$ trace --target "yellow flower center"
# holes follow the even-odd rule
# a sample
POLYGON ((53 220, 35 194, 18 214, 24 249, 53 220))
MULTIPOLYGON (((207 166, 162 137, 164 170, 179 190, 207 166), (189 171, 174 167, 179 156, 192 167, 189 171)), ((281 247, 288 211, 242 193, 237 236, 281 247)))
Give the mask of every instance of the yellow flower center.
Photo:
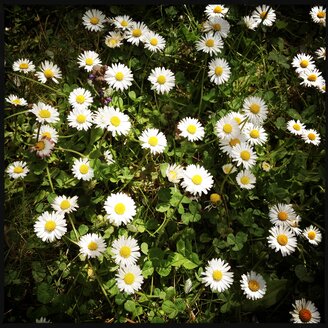
POLYGON ((260 106, 258 104, 254 103, 249 106, 251 107, 249 107, 251 112, 255 114, 259 113, 260 109, 260 106))
POLYGON ((314 74, 310 74, 309 76, 308 74, 307 80, 313 82, 315 82, 317 80, 317 76, 314 74))
POLYGON ((313 141, 314 139, 315 141, 316 137, 314 133, 309 133, 308 136, 309 139, 313 141))
POLYGON ((135 37, 140 37, 142 33, 140 29, 136 28, 138 29, 134 29, 132 32, 132 36, 135 37))
POLYGON ((131 255, 131 248, 128 246, 123 246, 122 248, 121 246, 120 252, 119 252, 122 257, 127 258, 131 255))
POLYGON ((121 26, 126 27, 128 26, 128 22, 126 20, 122 20, 121 22, 121 26))
POLYGON ((89 250, 93 251, 97 250, 98 246, 98 244, 96 242, 92 241, 87 245, 89 246, 87 246, 89 250))
POLYGON ((309 64, 308 60, 304 59, 300 62, 300 66, 303 68, 306 68, 309 64))
POLYGON ((50 220, 46 222, 44 228, 49 232, 53 232, 51 231, 55 230, 56 226, 56 222, 52 220, 50 220))
POLYGON ((261 19, 265 19, 265 18, 267 14, 267 12, 265 11, 261 12, 260 15, 261 19))
POLYGON ((177 175, 177 174, 174 170, 170 170, 172 171, 169 171, 170 178, 172 179, 176 179, 177 175))
POLYGON ((13 172, 18 174, 23 172, 23 168, 20 166, 16 166, 18 167, 15 167, 13 171, 15 171, 13 172))
POLYGON ((293 129, 297 131, 300 131, 301 128, 299 124, 298 125, 297 123, 293 125, 293 129))
POLYGON ((245 150, 243 151, 241 151, 240 156, 242 159, 247 161, 249 160, 251 155, 250 155, 249 151, 245 150))
POLYGON ((210 202, 214 204, 216 204, 221 201, 221 196, 219 194, 215 193, 214 193, 210 195, 210 202))
POLYGON ((87 174, 89 170, 89 169, 88 165, 84 164, 82 164, 79 169, 80 173, 83 174, 87 174))
POLYGON ((214 40, 212 39, 208 39, 205 44, 207 47, 213 47, 214 45, 214 40))
POLYGON ((157 38, 152 38, 150 39, 150 43, 152 46, 156 46, 158 43, 158 42, 157 38))
POLYGON ((121 72, 117 72, 115 76, 116 80, 118 81, 122 81, 124 77, 124 74, 121 72))
POLYGON ((196 176, 195 174, 192 178, 192 182, 196 185, 200 185, 202 182, 202 178, 201 176, 196 174, 196 176))
POLYGON ((248 176, 243 176, 240 180, 243 185, 245 185, 249 184, 250 180, 248 176))
POLYGON ((250 132, 250 136, 253 138, 258 138, 259 136, 260 135, 258 130, 253 130, 250 132))
POLYGON ((223 72, 223 68, 219 66, 215 68, 215 73, 217 76, 221 76, 223 72))
POLYGON ((111 124, 116 127, 118 127, 120 125, 121 121, 119 118, 120 117, 114 116, 110 119, 111 124))
POLYGON ((45 71, 43 72, 46 78, 52 78, 54 76, 54 72, 50 69, 45 69, 47 70, 43 70, 45 71))
POLYGON ((288 242, 288 238, 285 234, 281 234, 277 236, 277 241, 281 246, 285 246, 288 242))
POLYGON ((213 29, 216 31, 220 31, 221 29, 221 25, 218 23, 214 24, 213 25, 213 29))
POLYGON ((321 19, 324 18, 325 18, 326 14, 324 11, 320 11, 317 13, 317 17, 321 19))
POLYGON ((237 138, 232 138, 231 140, 230 138, 229 144, 232 148, 233 147, 238 144, 240 144, 240 140, 237 138))
POLYGON ((36 143, 35 147, 38 151, 42 151, 45 147, 45 145, 44 141, 40 141, 36 143))
POLYGON ((308 234, 308 238, 311 240, 315 239, 316 235, 315 231, 309 231, 308 234))
POLYGON ((215 281, 219 281, 221 280, 223 276, 222 272, 218 270, 214 270, 212 274, 212 276, 215 281))
POLYGON ((87 66, 88 65, 92 65, 94 61, 92 58, 86 58, 85 62, 87 66))
POLYGON ((282 211, 278 213, 278 219, 282 221, 286 221, 288 217, 288 213, 284 212, 286 211, 282 211))
POLYGON ((312 318, 312 314, 310 310, 306 309, 301 309, 299 312, 299 317, 302 322, 309 322, 311 319, 312 318))
POLYGON ((225 133, 231 133, 232 131, 232 125, 227 123, 225 125, 224 123, 223 130, 225 133))
POLYGON ((159 76, 158 76, 157 81, 159 84, 163 84, 167 81, 166 80, 165 76, 161 75, 159 76))
POLYGON ((86 122, 86 116, 82 114, 79 114, 78 116, 77 114, 76 121, 81 124, 86 122))
POLYGON ((63 210, 70 208, 71 205, 69 201, 65 199, 65 200, 62 201, 60 205, 60 208, 63 210))
POLYGON ((28 63, 21 63, 19 66, 20 69, 27 69, 29 67, 28 63))
POLYGON ((197 127, 195 125, 191 124, 187 127, 187 131, 191 134, 195 134, 197 129, 197 127))
POLYGON ((259 290, 260 288, 260 287, 259 283, 255 280, 251 280, 248 282, 248 286, 251 291, 255 292, 259 290))
POLYGON ((119 215, 121 215, 125 213, 126 208, 124 204, 122 203, 117 203, 114 208, 115 213, 119 215))
POLYGON ((42 137, 45 137, 51 139, 51 133, 49 132, 44 132, 42 135, 42 137))
POLYGON ((76 102, 80 104, 83 104, 85 101, 86 100, 84 95, 80 95, 76 96, 76 102))
POLYGON ((12 100, 12 104, 13 103, 18 105, 21 104, 21 100, 17 98, 17 99, 12 100))
POLYGON ((155 136, 151 136, 148 140, 149 145, 154 147, 155 146, 158 144, 158 138, 155 136))
POLYGON ((94 16, 94 18, 93 16, 90 20, 90 23, 93 25, 97 25, 99 22, 99 18, 94 16))
POLYGON ((222 7, 218 5, 218 6, 215 7, 213 11, 215 13, 221 13, 223 9, 222 7))
POLYGON ((241 122, 241 118, 239 117, 234 117, 234 119, 239 125, 241 122))
POLYGON ((109 39, 109 41, 108 41, 110 45, 111 47, 112 45, 112 47, 117 45, 118 41, 115 39, 109 39))
POLYGON ((128 285, 129 285, 133 284, 135 280, 135 276, 134 274, 129 272, 130 273, 126 273, 124 277, 124 282, 128 285))
POLYGON ((49 110, 45 109, 41 109, 39 112, 39 116, 42 118, 50 118, 51 114, 49 110))

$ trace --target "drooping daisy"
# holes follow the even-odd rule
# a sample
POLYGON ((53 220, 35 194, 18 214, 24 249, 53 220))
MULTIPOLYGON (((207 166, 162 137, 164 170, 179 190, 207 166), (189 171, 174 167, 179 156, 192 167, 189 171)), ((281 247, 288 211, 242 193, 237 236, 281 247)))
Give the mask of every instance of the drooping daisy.
POLYGON ((53 323, 49 320, 48 320, 44 317, 40 317, 38 320, 37 318, 35 322, 38 323, 53 323))
POLYGON ((203 28, 204 32, 207 32, 212 31, 219 34, 222 38, 226 38, 227 37, 230 30, 230 25, 228 21, 220 17, 214 16, 215 17, 211 17, 203 24, 203 28))
POLYGON ((181 131, 180 134, 181 136, 186 138, 190 141, 202 140, 204 136, 205 132, 204 133, 204 128, 201 124, 198 119, 189 117, 183 118, 185 119, 180 120, 177 126, 177 128, 181 131))
POLYGON ((29 170, 28 166, 27 168, 27 163, 23 161, 16 161, 7 166, 6 172, 10 177, 14 179, 23 178, 28 174, 29 170))
POLYGON ((234 137, 227 138, 221 139, 219 141, 220 146, 220 150, 225 153, 231 157, 232 155, 232 151, 233 147, 239 144, 246 142, 246 139, 243 134, 240 133, 234 137))
POLYGON ((319 84, 316 86, 318 90, 322 93, 326 93, 326 86, 325 81, 323 78, 322 81, 323 84, 319 84))
POLYGON ((156 91, 157 93, 161 94, 168 93, 175 85, 175 77, 172 71, 168 69, 166 69, 162 67, 155 67, 151 72, 148 78, 148 79, 152 84, 151 89, 156 91))
POLYGON ((116 226, 120 226, 122 224, 126 225, 133 220, 133 218, 136 214, 136 206, 134 201, 131 197, 126 194, 120 192, 118 193, 113 193, 109 196, 107 198, 104 204, 104 208, 107 214, 107 218, 110 222, 116 226))
POLYGON ((266 283, 262 275, 259 274, 253 271, 251 271, 244 274, 241 277, 240 284, 241 282, 241 288, 248 299, 256 300, 261 298, 265 295, 266 291, 266 283))
POLYGON ((287 128, 292 134, 297 135, 302 135, 302 134, 306 128, 304 124, 299 121, 301 120, 294 121, 296 120, 291 120, 287 122, 287 128))
POLYGON ((201 272, 204 277, 202 277, 202 282, 205 283, 205 286, 210 286, 211 292, 222 292, 229 288, 232 283, 233 283, 233 279, 234 273, 230 271, 230 265, 221 259, 214 258, 208 262, 208 266, 205 268, 205 272, 201 272))
POLYGON ((94 65, 102 65, 101 61, 98 54, 96 52, 92 51, 85 51, 79 55, 77 59, 78 59, 78 66, 84 68, 87 72, 91 72, 94 65))
POLYGON ((310 11, 310 15, 314 23, 322 24, 324 26, 326 26, 326 9, 322 6, 313 6, 310 11))
POLYGON ((300 53, 295 56, 294 57, 292 61, 292 66, 295 67, 296 72, 299 73, 305 70, 306 69, 313 69, 315 68, 315 64, 312 56, 304 53, 300 53))
POLYGON ((275 252, 276 252, 280 251, 283 257, 284 256, 289 255, 295 251, 297 244, 297 240, 295 235, 293 231, 287 226, 281 225, 276 225, 278 226, 273 226, 269 231, 270 235, 268 238, 267 236, 269 247, 275 250, 275 252))
POLYGON ((258 20, 256 20, 251 16, 246 16, 242 17, 241 23, 245 25, 247 28, 251 30, 255 30, 258 26, 259 24, 258 20))
POLYGON ((75 128, 80 131, 83 130, 87 131, 92 125, 93 121, 93 114, 89 109, 85 108, 72 108, 74 109, 70 111, 68 116, 67 119, 69 123, 67 124, 71 127, 75 128))
POLYGON ((126 89, 131 85, 132 85, 133 75, 131 71, 126 65, 118 63, 119 64, 112 64, 112 66, 108 67, 105 74, 105 79, 110 86, 116 90, 120 90, 122 91, 126 89))
POLYGON ((300 235, 302 231, 299 227, 299 222, 301 221, 301 217, 299 215, 295 215, 297 216, 293 219, 289 221, 288 222, 289 226, 293 232, 294 232, 296 236, 300 235))
POLYGON ((228 163, 222 166, 223 173, 224 172, 226 174, 231 174, 237 171, 237 168, 232 164, 230 163, 228 163))
POLYGON ((229 139, 237 137, 240 135, 240 129, 238 124, 234 119, 227 117, 229 116, 223 116, 215 125, 215 131, 217 135, 220 139, 229 139))
POLYGON ((106 150, 104 153, 104 157, 108 165, 114 164, 115 162, 113 158, 113 156, 110 151, 111 150, 106 150))
POLYGON ((183 179, 180 185, 193 195, 201 195, 202 193, 207 194, 212 187, 214 183, 212 175, 203 167, 197 164, 189 164, 185 169, 183 175, 183 179))
POLYGON ((316 55, 318 59, 322 59, 326 60, 326 47, 322 47, 318 48, 315 52, 316 55))
POLYGON ((75 109, 85 109, 89 107, 92 104, 93 100, 90 91, 87 90, 83 88, 77 88, 70 92, 68 100, 71 106, 75 109))
POLYGON ((217 34, 212 32, 208 32, 203 36, 196 42, 196 50, 198 51, 202 51, 206 53, 209 53, 210 56, 220 53, 224 45, 221 37, 217 34))
POLYGON ((251 172, 247 170, 242 170, 244 171, 241 171, 237 174, 236 179, 237 182, 241 189, 251 189, 255 187, 256 179, 255 175, 251 172))
POLYGON ((258 5, 252 13, 252 18, 259 24, 262 22, 263 25, 268 26, 272 26, 276 18, 275 10, 271 7, 266 5, 260 5, 259 7, 258 5))
POLYGON ((105 43, 107 47, 112 48, 116 48, 120 47, 123 43, 124 36, 119 32, 113 31, 112 32, 108 32, 110 33, 105 37, 105 43))
POLYGON ((250 145, 262 145, 266 143, 268 135, 262 126, 257 126, 252 123, 246 123, 243 129, 242 128, 242 132, 245 136, 247 141, 250 145))
POLYGON ((62 78, 62 74, 60 68, 52 62, 50 61, 45 60, 45 61, 41 63, 41 71, 37 71, 35 74, 40 82, 45 83, 49 80, 47 79, 49 79, 58 84, 59 83, 57 79, 58 79, 62 78))
POLYGON ((313 323, 319 323, 321 318, 319 313, 314 303, 303 298, 299 300, 296 300, 294 304, 293 305, 293 310, 289 312, 292 316, 291 321, 294 323, 304 323, 308 324, 313 323))
POLYGON ((310 227, 305 228, 302 234, 309 242, 310 243, 314 245, 318 245, 321 241, 322 239, 322 235, 319 229, 316 227, 312 225, 308 226, 310 227))
POLYGON ((22 58, 24 59, 20 59, 14 62, 12 67, 13 69, 13 71, 23 72, 25 74, 35 71, 35 66, 32 61, 28 60, 30 59, 22 58))
POLYGON ((216 85, 220 85, 224 83, 229 79, 231 74, 230 67, 228 63, 225 59, 221 58, 215 58, 210 62, 208 66, 209 68, 208 75, 209 77, 211 82, 215 83, 216 85))
POLYGON ((36 151, 36 155, 42 158, 50 156, 53 150, 55 145, 54 141, 46 136, 42 137, 37 141, 37 142, 31 149, 32 151, 36 151))
POLYGON ((211 5, 207 5, 205 9, 205 13, 209 18, 212 17, 224 17, 227 13, 229 9, 229 8, 224 5, 220 4, 209 4, 211 5))
POLYGON ((76 211, 79 206, 77 202, 78 198, 77 196, 69 197, 63 195, 61 196, 56 196, 54 200, 52 201, 51 206, 57 213, 61 214, 70 213, 74 211, 76 211))
POLYGON ((107 130, 111 132, 113 136, 120 135, 127 135, 131 129, 131 125, 130 121, 129 116, 123 113, 117 108, 111 107, 107 107, 108 110, 106 111, 105 115, 105 119, 107 123, 107 127, 106 125, 107 130))
POLYGON ((93 233, 86 233, 88 234, 82 236, 80 239, 79 243, 78 243, 80 247, 80 253, 86 256, 86 257, 93 258, 98 257, 104 253, 107 247, 105 241, 102 237, 97 234, 93 233))
POLYGON ((264 120, 267 118, 267 114, 268 110, 267 106, 262 98, 254 96, 249 96, 244 100, 243 107, 244 114, 248 119, 248 121, 256 125, 262 125, 264 120))
POLYGON ((303 71, 299 73, 299 77, 304 80, 299 84, 303 85, 307 87, 316 87, 321 84, 324 83, 323 78, 321 75, 322 74, 318 69, 314 68, 312 69, 306 69, 303 71))
POLYGON ((291 204, 287 204, 279 203, 275 205, 274 205, 269 208, 269 214, 270 222, 275 225, 282 225, 286 226, 287 225, 293 220, 296 218, 296 214, 291 204))
POLYGON ((143 42, 144 34, 149 31, 148 27, 142 22, 133 22, 127 31, 126 30, 125 36, 126 40, 131 43, 137 46, 138 46, 140 42, 143 42))
POLYGON ((132 294, 140 289, 144 279, 140 268, 138 265, 132 264, 134 265, 122 266, 118 269, 118 273, 116 275, 116 279, 117 285, 119 290, 128 294, 132 294))
POLYGON ((82 18, 82 23, 85 27, 88 30, 97 32, 102 30, 104 26, 104 22, 106 21, 106 17, 105 16, 100 10, 96 9, 92 9, 87 11, 86 11, 82 18))
POLYGON ((183 176, 183 168, 181 165, 177 164, 171 164, 173 165, 169 165, 166 170, 166 176, 169 181, 176 184, 179 183, 183 176))
POLYGON ((31 112, 36 115, 36 120, 41 123, 55 123, 59 121, 60 119, 58 110, 55 108, 42 102, 38 102, 37 104, 33 104, 32 108, 28 111, 31 112))
POLYGON ((20 98, 13 94, 11 94, 6 98, 5 99, 6 101, 14 105, 15 106, 25 106, 27 105, 27 101, 23 98, 20 98))
POLYGON ((128 266, 129 265, 135 264, 140 256, 139 248, 137 240, 133 238, 130 236, 128 237, 122 236, 115 240, 114 239, 111 250, 113 254, 114 260, 116 264, 121 266, 124 265, 128 266))
POLYGON ((312 129, 304 129, 301 136, 305 143, 310 143, 316 145, 316 146, 320 144, 320 140, 321 140, 319 133, 316 130, 312 129))
POLYGON ((167 140, 164 134, 157 129, 155 128, 149 128, 145 130, 144 130, 139 139, 142 142, 141 147, 145 149, 149 149, 152 154, 162 153, 167 145, 167 140))
POLYGON ((143 40, 145 48, 153 52, 157 52, 162 50, 165 48, 166 42, 164 38, 160 35, 150 30, 145 32, 143 40))
POLYGON ((89 160, 86 158, 82 158, 78 159, 75 159, 72 168, 72 172, 75 178, 79 179, 80 180, 88 181, 92 179, 94 175, 94 171, 90 166, 89 160))
POLYGON ((234 146, 231 152, 231 156, 233 161, 237 162, 236 165, 238 166, 243 165, 244 169, 249 169, 253 166, 254 166, 256 162, 257 156, 252 147, 246 143, 242 143, 235 146, 234 146))
POLYGON ((60 214, 55 212, 51 212, 46 211, 38 217, 34 225, 34 230, 37 236, 43 240, 41 241, 52 242, 56 239, 60 239, 66 233, 67 229, 67 224, 63 214, 60 214))
POLYGON ((111 21, 111 23, 115 25, 115 26, 123 31, 125 31, 132 27, 131 26, 133 22, 130 16, 126 15, 122 15, 124 16, 118 16, 114 17, 111 21))

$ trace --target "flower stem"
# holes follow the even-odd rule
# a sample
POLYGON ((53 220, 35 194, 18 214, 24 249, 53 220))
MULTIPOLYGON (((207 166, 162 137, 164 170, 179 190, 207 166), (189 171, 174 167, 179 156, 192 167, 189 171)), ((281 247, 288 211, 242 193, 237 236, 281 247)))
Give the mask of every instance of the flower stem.
POLYGON ((198 113, 198 118, 199 118, 202 106, 203 91, 204 87, 204 82, 206 67, 207 59, 208 55, 207 52, 205 56, 204 63, 206 65, 204 65, 202 77, 201 84, 201 90, 199 106, 198 113))
POLYGON ((59 150, 64 151, 71 152, 76 154, 79 155, 79 156, 85 158, 83 157, 87 157, 87 156, 80 153, 74 150, 64 148, 60 147, 55 147, 53 148, 59 150))
POLYGON ((54 189, 50 173, 48 165, 46 168, 47 172, 47 174, 50 186, 53 193, 55 192, 54 189))

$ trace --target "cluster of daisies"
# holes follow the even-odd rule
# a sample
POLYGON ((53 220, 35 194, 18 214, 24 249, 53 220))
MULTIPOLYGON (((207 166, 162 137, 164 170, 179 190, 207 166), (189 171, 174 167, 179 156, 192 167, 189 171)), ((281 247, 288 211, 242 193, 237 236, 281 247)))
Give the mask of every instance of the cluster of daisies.
POLYGON ((289 120, 287 123, 287 129, 293 134, 300 137, 305 141, 303 142, 313 144, 317 146, 320 144, 321 138, 319 133, 314 129, 307 129, 305 124, 303 123, 299 120, 289 120))

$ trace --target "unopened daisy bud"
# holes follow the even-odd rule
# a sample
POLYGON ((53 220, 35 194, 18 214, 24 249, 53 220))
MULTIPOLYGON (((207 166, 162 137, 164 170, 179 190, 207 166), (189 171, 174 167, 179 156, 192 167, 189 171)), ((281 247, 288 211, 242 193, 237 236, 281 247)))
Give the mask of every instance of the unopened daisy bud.
POLYGON ((216 205, 221 201, 221 197, 220 195, 216 193, 212 193, 210 196, 210 202, 215 205, 216 205))
POLYGON ((264 161, 263 163, 262 161, 262 169, 267 172, 270 171, 271 167, 271 165, 269 163, 264 161))
POLYGON ((190 290, 191 292, 192 286, 192 282, 190 278, 189 278, 185 281, 184 290, 185 294, 189 294, 190 290))

